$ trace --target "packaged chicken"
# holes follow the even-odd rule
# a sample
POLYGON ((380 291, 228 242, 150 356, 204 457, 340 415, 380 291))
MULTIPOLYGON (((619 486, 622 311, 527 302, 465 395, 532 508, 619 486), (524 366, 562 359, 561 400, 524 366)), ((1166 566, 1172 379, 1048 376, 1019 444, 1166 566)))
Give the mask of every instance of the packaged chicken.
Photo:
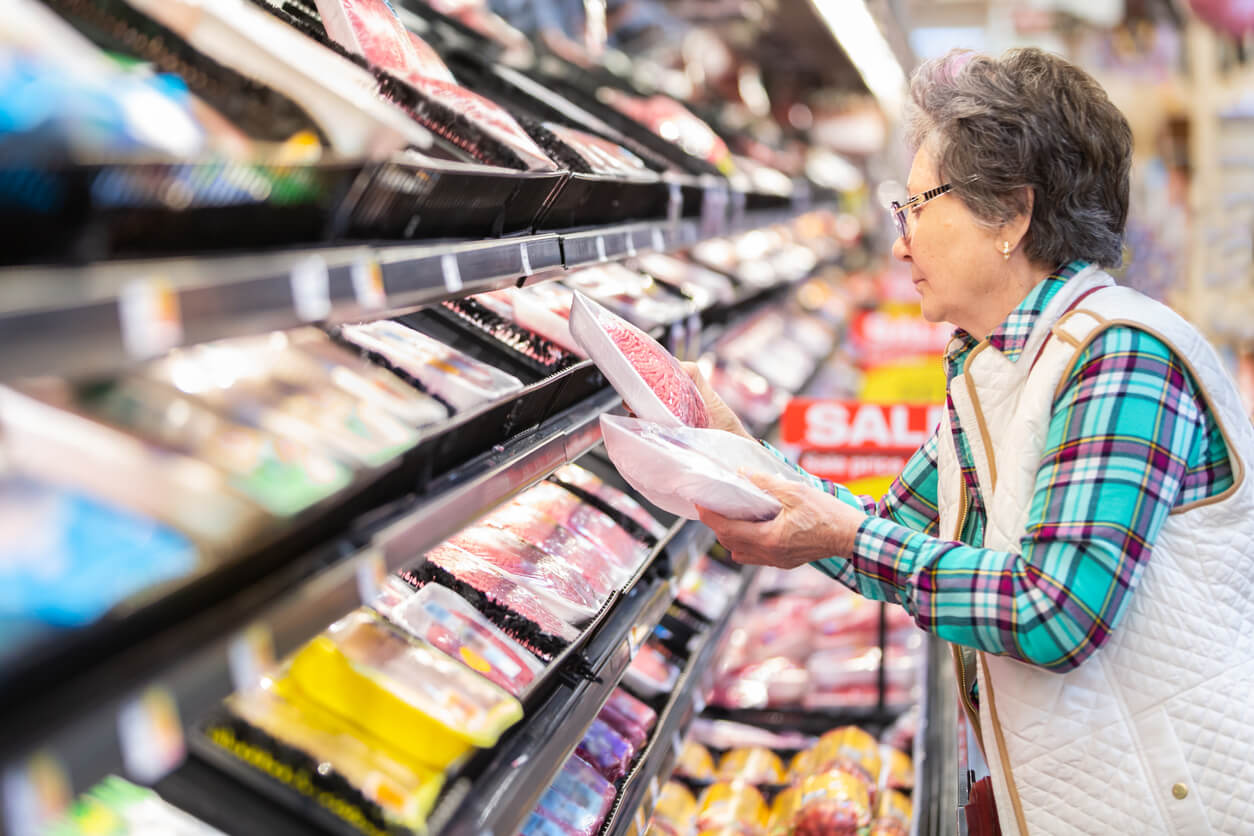
POLYGON ((854 775, 841 769, 813 775, 800 784, 800 802, 793 820, 793 836, 859 836, 869 827, 871 818, 870 797, 866 785, 854 775))
POLYGON ((755 785, 784 783, 786 773, 783 764, 778 755, 768 749, 760 747, 747 747, 729 750, 721 759, 716 773, 716 780, 729 782, 739 780, 755 785))
POLYGON ((592 619, 607 598, 590 579, 581 574, 580 569, 552 556, 529 544, 509 532, 480 525, 465 530, 448 539, 448 543, 496 567, 535 591, 543 593, 560 608, 556 611, 563 619, 574 624, 581 624, 592 619))
POLYGON ((515 697, 521 697, 542 671, 543 666, 536 657, 494 625, 462 597, 438 584, 430 583, 414 593, 402 597, 395 604, 385 597, 374 602, 374 607, 411 634, 425 641, 506 690, 515 697))
POLYGON ((914 785, 914 766, 911 757, 907 754, 886 743, 880 743, 880 753, 882 766, 878 781, 880 787, 895 790, 911 790, 914 785))
POLYGON ((503 398, 522 389, 524 385, 514 376, 472 358, 416 330, 394 321, 383 320, 375 322, 344 326, 340 331, 344 338, 363 349, 377 353, 394 366, 419 381, 428 392, 440 398, 457 410, 470 410, 482 404, 503 398))
POLYGON ((523 717, 520 703, 507 692, 459 664, 426 643, 402 636, 368 611, 361 609, 338 621, 300 650, 293 659, 283 685, 301 699, 312 701, 353 722, 372 735, 385 739, 408 757, 441 771, 475 748, 492 747, 503 732, 523 717))
POLYGON ((382 830, 397 826, 422 832, 442 785, 442 775, 392 745, 392 738, 401 738, 403 726, 390 730, 387 738, 374 738, 361 727, 307 700, 283 698, 270 686, 236 693, 225 701, 226 712, 212 714, 203 731, 208 741, 248 766, 276 765, 277 769, 266 769, 266 774, 309 797, 340 817, 347 811, 382 830))
POLYGON ((680 673, 679 668, 667 655, 652 644, 646 643, 641 648, 624 675, 624 683, 636 692, 648 698, 653 698, 673 690, 680 673))
POLYGON ((657 828, 657 832, 669 836, 685 836, 690 833, 696 820, 697 810, 697 802, 691 792, 681 783, 669 780, 663 787, 658 797, 650 824, 650 828, 657 828))
POLYGON ((708 411, 695 384, 671 354, 645 333, 582 294, 576 294, 571 310, 571 333, 622 397, 630 409, 643 420, 671 427, 708 427, 710 420, 708 411))
POLYGON ((578 638, 579 631, 557 613, 566 610, 564 606, 547 595, 538 593, 523 584, 520 580, 489 563, 459 548, 446 543, 427 551, 424 559, 452 577, 455 581, 463 583, 483 594, 491 603, 519 616, 545 633, 567 644, 578 638))
POLYGON ((767 832, 769 836, 789 836, 792 832, 792 826, 801 802, 801 794, 798 786, 789 786, 777 794, 772 802, 770 810, 770 818, 767 832))
POLYGON ((769 809, 760 791, 748 783, 738 782, 720 782, 712 785, 703 791, 698 802, 697 829, 702 833, 717 830, 724 833, 742 836, 763 836, 769 822, 769 809))
POLYGON ((675 770, 676 774, 699 781, 714 781, 716 772, 715 760, 709 750, 704 745, 688 738, 683 744, 677 758, 675 770))
POLYGON ((616 781, 626 774, 636 753, 634 747, 601 718, 595 718, 578 745, 575 753, 593 766, 608 780, 616 781))
POLYGON ((876 813, 871 825, 871 836, 909 836, 913 812, 910 798, 897 791, 888 791, 880 794, 876 807, 876 813))
POLYGON ((526 502, 511 501, 482 519, 479 524, 511 533, 568 567, 573 569, 588 582, 602 599, 627 582, 630 577, 625 570, 607 560, 600 549, 590 540, 562 525, 550 515, 526 502))
POLYGON ((637 419, 605 414, 600 420, 607 453, 625 480, 651 502, 666 511, 688 519, 698 519, 697 505, 733 519, 758 521, 772 519, 782 507, 777 499, 754 484, 744 473, 765 473, 805 484, 801 475, 781 462, 759 445, 740 436, 718 430, 668 426, 637 419))
POLYGON ((844 726, 830 731, 821 736, 814 748, 814 771, 818 773, 837 768, 846 769, 860 776, 869 787, 876 787, 881 769, 880 751, 878 741, 864 730, 855 726, 844 726))
POLYGON ((799 751, 789 763, 787 779, 789 783, 798 783, 816 772, 816 756, 813 748, 799 751))
POLYGON ((555 480, 578 488, 599 499, 607 505, 638 524, 644 531, 656 540, 662 538, 666 532, 666 528, 651 515, 648 511, 629 495, 615 487, 608 484, 597 475, 575 463, 569 463, 558 470, 552 475, 555 480))
POLYGON ((608 515, 584 501, 568 490, 550 481, 544 481, 527 490, 516 499, 517 503, 536 508, 601 547, 605 558, 613 563, 630 578, 651 553, 649 546, 634 537, 608 515))

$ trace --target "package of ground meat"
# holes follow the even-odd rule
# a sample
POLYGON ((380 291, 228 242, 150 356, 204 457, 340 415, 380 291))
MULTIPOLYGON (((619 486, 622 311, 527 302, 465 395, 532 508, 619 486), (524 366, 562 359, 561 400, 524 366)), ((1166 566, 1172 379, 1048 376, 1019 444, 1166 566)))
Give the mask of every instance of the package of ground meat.
POLYGON ((608 780, 615 781, 626 774, 636 753, 635 748, 609 725, 598 717, 593 721, 576 749, 576 754, 592 765, 608 780))
POLYGON ((710 418, 706 406, 695 384, 673 356, 647 334, 580 293, 575 293, 571 309, 570 328, 572 335, 607 378, 632 411, 642 419, 667 426, 709 427, 710 418))
POLYGON ((553 478, 583 490, 599 499, 607 505, 633 521, 652 537, 659 539, 665 535, 667 529, 651 515, 646 509, 624 492, 608 484, 595 474, 577 464, 572 463, 564 466, 553 474, 553 478))
POLYGON ((517 498, 516 502, 539 509, 566 527, 592 541, 603 549, 603 556, 614 563, 631 577, 651 552, 646 544, 633 537, 609 516, 554 482, 544 481, 529 489, 517 498))
POLYGON ((555 519, 534 505, 516 500, 508 503, 481 520, 481 524, 512 533, 579 573, 602 598, 606 597, 630 579, 630 574, 606 559, 602 550, 590 540, 563 526, 555 519))
POLYGON ((697 505, 733 519, 758 521, 772 519, 782 507, 777 499, 754 484, 744 473, 766 473, 804 484, 804 479, 757 444, 743 437, 718 430, 670 426, 615 415, 602 415, 600 421, 607 453, 625 480, 651 502, 666 511, 688 519, 698 519, 697 505))

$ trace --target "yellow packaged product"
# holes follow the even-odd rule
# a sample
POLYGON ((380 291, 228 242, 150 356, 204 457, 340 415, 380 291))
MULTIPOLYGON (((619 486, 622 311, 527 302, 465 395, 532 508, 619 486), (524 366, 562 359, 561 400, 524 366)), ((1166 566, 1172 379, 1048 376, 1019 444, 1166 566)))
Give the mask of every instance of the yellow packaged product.
POLYGON ((668 834, 685 834, 690 832, 695 821, 697 812, 697 801, 686 787, 676 781, 669 781, 664 785, 656 803, 650 826, 668 834))
POLYGON ((791 786, 777 794, 771 806, 768 830, 768 836, 789 836, 792 831, 792 824, 798 810, 801 798, 800 788, 796 786, 791 786))
POLYGON ((729 750, 720 761, 716 777, 719 781, 730 781, 741 780, 755 785, 784 783, 786 773, 780 757, 770 750, 762 747, 745 747, 729 750))
POLYGON ((761 793, 752 785, 742 782, 720 782, 712 785, 703 792, 698 802, 697 829, 699 833, 716 832, 739 836, 763 836, 769 821, 769 810, 761 793))
POLYGON ((787 778, 789 783, 797 783, 815 772, 816 757, 814 748, 799 751, 790 761, 787 778))
POLYGON ((813 748, 815 760, 814 765, 814 773, 820 773, 839 766, 855 766, 864 775, 867 785, 874 788, 877 784, 881 769, 881 764, 878 741, 870 734, 855 726, 846 726, 831 730, 822 736, 813 748))
POLYGON ((400 634, 367 610, 358 610, 333 625, 295 654, 282 685, 284 692, 290 691, 337 714, 384 741, 405 758, 442 772, 472 749, 493 747, 502 733, 523 717, 521 704, 507 692, 423 642, 400 634))
POLYGON ((330 712, 298 700, 286 700, 268 685, 227 698, 223 711, 212 713, 202 732, 211 743, 240 761, 303 795, 367 836, 382 836, 395 825, 421 833, 442 786, 443 776, 437 771, 417 766, 389 754, 386 746, 330 712))
POLYGON ((701 744, 691 740, 685 740, 677 760, 676 773, 683 776, 702 781, 712 781, 715 777, 715 762, 709 750, 701 744))
POLYGON ((912 760, 909 755, 886 744, 881 744, 880 750, 882 765, 882 770, 879 777, 880 786, 888 789, 899 790, 911 790, 914 785, 914 769, 912 760))
POLYGON ((842 769, 811 776, 800 784, 800 800, 793 824, 792 836, 861 836, 869 827, 871 819, 871 804, 868 787, 855 775, 842 769))
POLYGON ((896 791, 883 791, 880 796, 871 828, 871 836, 909 836, 912 818, 912 801, 906 796, 896 791))

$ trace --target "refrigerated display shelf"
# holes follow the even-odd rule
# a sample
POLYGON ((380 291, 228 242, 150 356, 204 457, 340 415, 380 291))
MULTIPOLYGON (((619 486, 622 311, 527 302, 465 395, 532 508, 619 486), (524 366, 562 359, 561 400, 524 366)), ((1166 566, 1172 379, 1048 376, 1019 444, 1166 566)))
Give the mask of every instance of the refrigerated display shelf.
POLYGON ((960 784, 965 785, 965 776, 960 774, 958 759, 958 723, 957 684, 953 668, 950 645, 938 637, 929 635, 926 648, 920 719, 915 741, 915 785, 914 796, 915 834, 919 836, 953 836, 966 832, 965 821, 960 825, 960 784))
MULTIPOLYGON (((102 374, 175 347, 321 321, 337 322, 384 316, 388 312, 551 277, 563 269, 601 261, 627 257, 632 251, 684 249, 702 240, 697 221, 683 220, 486 240, 299 249, 244 255, 115 261, 76 267, 23 267, 0 270, 0 380, 44 374, 71 376, 102 374)), ((765 211, 745 215, 746 227, 764 226, 793 216, 792 212, 765 211)))

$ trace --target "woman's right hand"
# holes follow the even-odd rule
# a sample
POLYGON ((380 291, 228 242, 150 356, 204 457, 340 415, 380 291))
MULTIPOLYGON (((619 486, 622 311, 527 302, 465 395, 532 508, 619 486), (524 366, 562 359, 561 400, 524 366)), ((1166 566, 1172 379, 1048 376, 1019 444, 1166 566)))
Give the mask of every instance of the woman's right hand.
POLYGON ((684 370, 695 383, 711 417, 711 428, 723 430, 756 442, 756 438, 749 434, 736 414, 719 396, 703 375, 697 363, 693 362, 680 363, 684 370))

